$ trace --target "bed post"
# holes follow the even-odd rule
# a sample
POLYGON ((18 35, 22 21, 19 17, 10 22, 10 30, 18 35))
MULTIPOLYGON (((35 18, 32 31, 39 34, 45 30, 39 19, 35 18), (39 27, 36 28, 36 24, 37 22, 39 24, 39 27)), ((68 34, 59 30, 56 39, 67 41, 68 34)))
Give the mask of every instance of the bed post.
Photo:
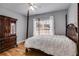
POLYGON ((26 48, 26 52, 31 52, 33 50, 30 48, 26 48))
POLYGON ((78 25, 78 37, 77 48, 77 56, 79 56, 79 3, 77 3, 78 9, 77 13, 78 19, 77 17, 78 25))
POLYGON ((66 20, 64 21, 66 21, 65 26, 66 26, 66 30, 65 34, 67 37, 67 13, 65 17, 66 20))
POLYGON ((25 52, 28 52, 28 49, 26 48, 25 52))
POLYGON ((28 38, 28 34, 29 26, 29 11, 28 9, 27 16, 27 25, 26 36, 26 40, 28 38))

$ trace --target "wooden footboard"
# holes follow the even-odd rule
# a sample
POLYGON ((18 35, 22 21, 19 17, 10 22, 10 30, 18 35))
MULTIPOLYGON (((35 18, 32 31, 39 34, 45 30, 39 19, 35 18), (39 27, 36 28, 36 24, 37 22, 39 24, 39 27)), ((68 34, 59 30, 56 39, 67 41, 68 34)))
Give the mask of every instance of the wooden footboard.
POLYGON ((35 57, 36 55, 39 56, 54 56, 49 54, 48 54, 38 49, 32 48, 26 48, 26 53, 33 54, 34 54, 35 57))

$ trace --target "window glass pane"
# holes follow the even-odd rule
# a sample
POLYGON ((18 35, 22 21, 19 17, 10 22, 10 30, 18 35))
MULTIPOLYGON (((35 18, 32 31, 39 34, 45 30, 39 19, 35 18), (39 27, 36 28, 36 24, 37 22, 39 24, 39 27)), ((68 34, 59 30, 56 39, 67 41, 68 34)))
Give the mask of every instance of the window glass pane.
POLYGON ((35 35, 33 36, 40 35, 54 35, 54 22, 53 17, 51 17, 47 20, 48 19, 44 20, 40 19, 35 19, 33 20, 34 26, 33 24, 34 28, 33 30, 34 30, 33 34, 35 35))

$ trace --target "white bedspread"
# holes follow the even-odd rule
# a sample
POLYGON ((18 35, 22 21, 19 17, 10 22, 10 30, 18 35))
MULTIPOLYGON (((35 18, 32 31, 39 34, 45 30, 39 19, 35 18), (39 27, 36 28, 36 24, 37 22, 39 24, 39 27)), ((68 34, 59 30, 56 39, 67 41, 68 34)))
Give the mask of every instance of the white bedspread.
POLYGON ((71 40, 65 36, 59 35, 55 35, 53 36, 36 36, 26 39, 25 43, 25 47, 28 48, 33 48, 38 49, 48 54, 50 54, 56 56, 75 56, 77 52, 76 45, 76 43, 75 43, 71 40))

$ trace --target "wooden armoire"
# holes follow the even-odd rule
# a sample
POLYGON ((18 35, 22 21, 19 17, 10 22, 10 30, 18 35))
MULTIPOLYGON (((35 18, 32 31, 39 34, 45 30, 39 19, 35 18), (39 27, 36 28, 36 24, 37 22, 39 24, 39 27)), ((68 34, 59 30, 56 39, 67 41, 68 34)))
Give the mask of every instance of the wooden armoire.
POLYGON ((0 16, 0 52, 2 52, 11 48, 16 47, 16 19, 9 17, 1 15, 0 16))

